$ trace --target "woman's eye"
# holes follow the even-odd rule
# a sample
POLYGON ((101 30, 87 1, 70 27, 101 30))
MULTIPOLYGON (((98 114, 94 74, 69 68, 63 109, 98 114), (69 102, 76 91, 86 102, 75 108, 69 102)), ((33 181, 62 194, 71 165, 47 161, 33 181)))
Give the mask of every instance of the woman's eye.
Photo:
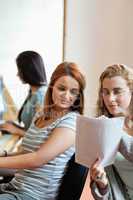
POLYGON ((125 91, 122 89, 116 89, 114 90, 114 94, 118 95, 116 94, 121 94, 125 91))
POLYGON ((58 87, 58 90, 63 91, 65 91, 65 88, 63 87, 58 87))
POLYGON ((78 91, 74 89, 75 90, 71 90, 71 94, 75 96, 78 96, 79 95, 79 91, 78 91))

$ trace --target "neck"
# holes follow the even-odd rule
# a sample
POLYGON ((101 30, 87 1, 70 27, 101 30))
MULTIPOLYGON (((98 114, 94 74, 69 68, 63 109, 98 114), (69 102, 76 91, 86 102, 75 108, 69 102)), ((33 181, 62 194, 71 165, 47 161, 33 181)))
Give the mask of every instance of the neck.
POLYGON ((31 86, 30 89, 31 89, 31 93, 35 93, 38 89, 40 86, 31 86))
POLYGON ((60 118, 69 112, 68 108, 67 110, 63 110, 59 109, 61 110, 53 108, 49 111, 47 112, 49 113, 45 113, 45 118, 48 119, 54 120, 55 119, 60 118))

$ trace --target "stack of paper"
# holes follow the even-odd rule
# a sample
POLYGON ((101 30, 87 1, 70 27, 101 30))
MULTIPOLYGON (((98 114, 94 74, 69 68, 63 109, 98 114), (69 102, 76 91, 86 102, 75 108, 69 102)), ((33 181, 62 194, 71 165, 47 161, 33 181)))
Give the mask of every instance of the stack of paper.
POLYGON ((98 118, 90 118, 82 116, 78 116, 77 119, 77 126, 76 147, 76 162, 77 162, 84 165, 88 167, 90 167, 95 160, 100 157, 101 159, 101 163, 99 163, 103 166, 106 166, 111 164, 114 162, 115 156, 118 150, 119 145, 122 134, 125 134, 123 130, 123 126, 124 118, 122 117, 112 118, 108 118, 104 116, 102 116, 98 118))

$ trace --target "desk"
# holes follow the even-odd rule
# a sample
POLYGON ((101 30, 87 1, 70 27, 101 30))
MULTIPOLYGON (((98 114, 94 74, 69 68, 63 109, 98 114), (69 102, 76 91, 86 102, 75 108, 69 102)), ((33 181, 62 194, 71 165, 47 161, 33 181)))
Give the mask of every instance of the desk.
MULTIPOLYGON (((8 90, 5 85, 4 83, 3 86, 3 93, 5 102, 7 109, 3 116, 3 120, 13 120, 13 121, 17 119, 17 114, 18 112, 14 102, 8 90)), ((14 152, 17 144, 19 140, 20 137, 16 135, 8 134, 2 134, 0 137, 0 149, 2 150, 6 150, 8 152, 14 152)))
MULTIPOLYGON (((19 141, 19 136, 10 134, 5 134, 5 133, 1 135, 0 138, 0 149, 1 151, 6 150, 8 152, 16 152, 18 150, 17 146, 18 146, 20 139, 19 141)), ((7 181, 10 181, 13 176, 14 176, 15 170, 1 168, 0 171, 0 184, 7 181)))

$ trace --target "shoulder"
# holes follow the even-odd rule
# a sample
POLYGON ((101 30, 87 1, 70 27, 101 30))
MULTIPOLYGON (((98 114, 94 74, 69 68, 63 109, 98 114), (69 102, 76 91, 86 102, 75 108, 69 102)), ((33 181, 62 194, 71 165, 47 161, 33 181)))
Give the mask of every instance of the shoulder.
POLYGON ((76 112, 71 112, 69 113, 68 113, 61 118, 60 117, 60 121, 76 121, 77 117, 79 114, 76 112))
POLYGON ((123 155, 124 155, 125 158, 130 161, 133 161, 133 137, 128 135, 128 134, 125 133, 121 139, 119 148, 119 152, 123 155))
POLYGON ((35 96, 45 96, 46 90, 47 90, 47 86, 40 86, 42 87, 38 87, 40 88, 36 91, 35 96))
POLYGON ((38 90, 38 93, 42 93, 46 92, 47 88, 46 84, 45 86, 41 86, 38 90))
POLYGON ((39 103, 40 104, 41 103, 42 104, 45 97, 46 92, 47 88, 47 86, 43 86, 39 87, 39 88, 32 96, 32 101, 35 103, 39 103))
POLYGON ((65 115, 61 118, 60 119, 58 124, 57 125, 58 129, 60 127, 65 127, 73 129, 75 132, 76 128, 76 121, 78 113, 74 112, 71 112, 65 115))

